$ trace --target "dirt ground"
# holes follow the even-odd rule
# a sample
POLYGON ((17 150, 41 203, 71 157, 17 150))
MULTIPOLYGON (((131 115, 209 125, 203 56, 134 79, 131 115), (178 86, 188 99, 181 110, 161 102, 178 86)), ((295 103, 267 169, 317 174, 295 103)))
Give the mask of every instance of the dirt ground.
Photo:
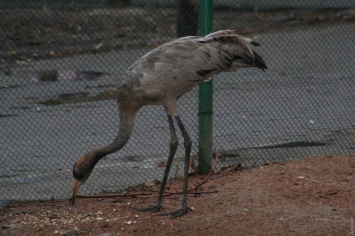
MULTIPOLYGON (((266 165, 256 168, 233 171, 223 171, 210 177, 207 182, 196 191, 189 194, 188 202, 193 211, 183 217, 171 219, 167 216, 158 216, 154 213, 144 213, 136 211, 135 208, 142 208, 154 203, 156 195, 137 195, 143 192, 152 193, 148 189, 155 190, 160 186, 147 183, 144 187, 136 187, 128 190, 129 194, 138 194, 134 197, 122 197, 98 199, 78 199, 75 206, 69 206, 66 200, 39 201, 33 202, 14 202, 1 209, 0 218, 1 235, 203 235, 354 235, 355 200, 355 155, 323 156, 281 163, 266 165)), ((172 211, 180 205, 181 195, 176 194, 165 197, 163 201, 165 207, 164 212, 172 211)), ((180 191, 182 185, 181 180, 170 181, 167 191, 171 192, 180 191)), ((194 186, 202 180, 203 176, 191 176, 189 180, 189 185, 194 186)))

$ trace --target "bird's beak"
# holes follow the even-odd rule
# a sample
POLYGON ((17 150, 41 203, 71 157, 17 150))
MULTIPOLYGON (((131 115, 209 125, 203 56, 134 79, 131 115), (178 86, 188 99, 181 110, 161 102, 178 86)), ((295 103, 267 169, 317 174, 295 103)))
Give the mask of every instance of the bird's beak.
POLYGON ((82 182, 76 179, 74 179, 72 190, 72 196, 69 200, 69 204, 72 205, 74 205, 77 194, 78 191, 82 182))

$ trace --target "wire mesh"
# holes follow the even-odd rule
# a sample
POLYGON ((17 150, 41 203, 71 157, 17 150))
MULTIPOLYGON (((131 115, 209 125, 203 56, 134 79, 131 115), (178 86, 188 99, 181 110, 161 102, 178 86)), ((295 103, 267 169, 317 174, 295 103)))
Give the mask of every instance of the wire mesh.
MULTIPOLYGON (((156 46, 177 37, 178 11, 174 1, 64 1, 55 4, 50 1, 3 1, 0 16, 1 31, 0 118, 1 130, 0 199, 5 200, 17 199, 22 200, 68 197, 71 189, 72 167, 76 159, 93 148, 105 145, 111 142, 117 134, 119 124, 115 89, 121 75, 130 64, 156 46)), ((252 38, 261 43, 260 51, 269 67, 267 73, 253 68, 214 76, 214 103, 213 144, 219 151, 221 161, 219 167, 236 163, 248 166, 314 156, 354 153, 355 127, 355 79, 354 57, 355 17, 353 1, 324 1, 318 6, 311 1, 283 2, 278 5, 263 4, 252 1, 240 4, 228 0, 215 2, 214 30, 235 29, 241 34, 252 38)), ((139 112, 133 133, 127 145, 119 151, 102 159, 80 192, 90 194, 123 190, 130 186, 161 178, 169 149, 169 127, 164 109, 159 106, 145 106, 139 112)), ((196 87, 178 101, 182 119, 193 141, 192 158, 197 156, 198 124, 198 92, 196 87)), ((183 154, 183 144, 178 149, 170 177, 180 176, 183 154)), ((194 19, 198 6, 197 1, 189 1, 186 15, 194 19)), ((179 22, 189 28, 184 32, 179 28, 179 36, 198 30, 195 23, 179 22)))

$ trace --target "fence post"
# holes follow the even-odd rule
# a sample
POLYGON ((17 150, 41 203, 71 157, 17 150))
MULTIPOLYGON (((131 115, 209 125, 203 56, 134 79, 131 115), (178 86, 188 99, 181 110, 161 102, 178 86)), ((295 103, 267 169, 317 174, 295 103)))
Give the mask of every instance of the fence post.
MULTIPOLYGON (((204 82, 199 85, 199 111, 198 115, 199 119, 198 158, 198 169, 201 174, 208 174, 212 167, 212 124, 213 102, 213 85, 212 80, 207 81, 209 82, 204 82)), ((200 35, 203 36, 208 34, 213 31, 213 0, 200 0, 200 10, 199 14, 200 20, 200 35)))

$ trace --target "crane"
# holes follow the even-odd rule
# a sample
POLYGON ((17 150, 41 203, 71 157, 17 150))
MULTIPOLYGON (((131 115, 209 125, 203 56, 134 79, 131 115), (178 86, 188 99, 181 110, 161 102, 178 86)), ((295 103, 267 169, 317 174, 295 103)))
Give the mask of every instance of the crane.
POLYGON ((211 76, 223 72, 234 71, 241 68, 256 67, 263 70, 267 69, 265 62, 261 56, 254 48, 260 44, 251 39, 239 35, 233 30, 221 30, 204 36, 189 36, 176 39, 161 45, 144 55, 129 67, 122 76, 117 88, 118 94, 117 98, 120 122, 118 134, 112 142, 105 146, 93 149, 78 158, 73 167, 73 180, 72 195, 68 202, 73 205, 80 187, 88 178, 99 160, 107 155, 119 151, 128 141, 132 132, 136 115, 140 108, 147 105, 163 105, 166 111, 170 132, 169 154, 156 204, 139 210, 149 212, 159 212, 162 208, 162 198, 172 162, 178 145, 178 141, 174 124, 175 120, 182 134, 185 148, 183 191, 181 207, 176 211, 164 214, 169 214, 172 218, 182 216, 188 213, 187 195, 189 160, 191 149, 191 140, 179 115, 177 100, 184 94, 203 81, 209 80, 211 76))

